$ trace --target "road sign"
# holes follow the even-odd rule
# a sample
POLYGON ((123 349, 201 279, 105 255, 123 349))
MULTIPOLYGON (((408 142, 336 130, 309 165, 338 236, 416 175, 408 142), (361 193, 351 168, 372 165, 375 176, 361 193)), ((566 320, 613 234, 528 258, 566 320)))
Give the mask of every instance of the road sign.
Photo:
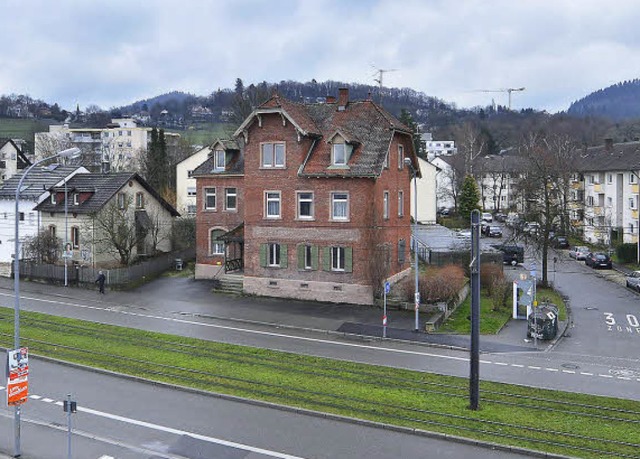
POLYGON ((386 293, 388 294, 390 291, 390 284, 387 280, 387 283, 386 281, 384 286, 385 290, 385 294, 386 293))

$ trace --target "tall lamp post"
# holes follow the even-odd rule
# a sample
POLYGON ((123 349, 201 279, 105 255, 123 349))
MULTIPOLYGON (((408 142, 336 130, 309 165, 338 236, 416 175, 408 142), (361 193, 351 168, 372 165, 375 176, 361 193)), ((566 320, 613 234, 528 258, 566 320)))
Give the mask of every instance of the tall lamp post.
MULTIPOLYGON (((18 183, 15 194, 15 212, 14 257, 14 292, 15 296, 14 305, 14 349, 20 349, 20 301, 19 288, 20 284, 19 259, 19 221, 20 211, 19 207, 20 197, 23 182, 31 170, 36 166, 46 161, 56 158, 74 158, 79 156, 80 149, 74 147, 61 151, 56 154, 37 161, 27 168, 18 183)), ((21 455, 20 444, 20 416, 21 412, 19 403, 14 406, 14 422, 15 452, 14 457, 18 457, 21 455)))
POLYGON ((414 279, 415 287, 414 299, 415 317, 415 332, 419 331, 419 307, 420 303, 419 282, 419 258, 418 254, 417 231, 418 214, 417 185, 417 171, 412 162, 411 158, 404 158, 404 162, 411 170, 413 176, 414 186, 414 223, 413 230, 414 252, 414 260, 415 264, 414 268, 415 274, 415 281, 414 279))

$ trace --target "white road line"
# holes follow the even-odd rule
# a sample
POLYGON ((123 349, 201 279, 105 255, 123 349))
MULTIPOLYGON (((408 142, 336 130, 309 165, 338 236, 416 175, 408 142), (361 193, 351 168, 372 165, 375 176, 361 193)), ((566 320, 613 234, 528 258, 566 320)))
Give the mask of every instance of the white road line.
POLYGON ((576 374, 576 371, 572 370, 562 370, 563 373, 570 374, 576 374))
POLYGON ((42 397, 38 395, 31 394, 30 396, 29 394, 29 398, 36 400, 40 400, 42 397))
POLYGON ((520 368, 524 368, 524 365, 520 364, 511 364, 512 367, 520 368))
POLYGON ((612 380, 613 376, 604 374, 599 374, 598 376, 605 378, 611 378, 612 380))
POLYGON ((595 375, 593 373, 585 372, 580 372, 581 375, 587 376, 591 376, 595 375))
POLYGON ((43 398, 40 400, 47 403, 51 403, 55 401, 49 398, 43 398))
POLYGON ((546 371, 555 372, 559 372, 559 369, 555 368, 550 368, 549 367, 545 368, 546 371))
POLYGON ((540 370, 542 368, 538 366, 527 366, 527 368, 536 370, 540 370))
POLYGON ((496 365, 501 366, 506 366, 510 365, 508 363, 498 362, 492 362, 496 365))

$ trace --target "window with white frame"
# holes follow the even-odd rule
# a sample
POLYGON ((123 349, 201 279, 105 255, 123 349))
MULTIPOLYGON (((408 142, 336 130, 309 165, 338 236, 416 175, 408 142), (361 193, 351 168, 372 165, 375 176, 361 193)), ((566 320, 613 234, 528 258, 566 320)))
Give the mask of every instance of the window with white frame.
POLYGON ((78 226, 72 226, 71 229, 71 241, 72 247, 77 250, 80 246, 80 230, 78 226))
POLYGON ((346 147, 344 143, 334 143, 332 146, 332 165, 337 166, 345 166, 347 163, 347 157, 346 147))
POLYGON ((79 193, 73 193, 73 205, 78 207, 80 199, 79 198, 79 193))
POLYGON ((636 182, 636 175, 634 173, 630 173, 629 178, 629 183, 631 184, 635 184, 636 182))
POLYGON ((593 206, 594 204, 594 197, 592 196, 587 196, 587 205, 589 206, 593 206))
POLYGON ((237 210, 237 190, 234 186, 233 188, 225 188, 225 210, 230 210, 232 211, 237 210))
POLYGON ((55 192, 52 192, 51 195, 51 204, 57 204, 57 196, 55 192))
POLYGON ((126 194, 122 192, 117 194, 117 204, 119 209, 123 209, 125 208, 126 200, 126 194))
POLYGON ((632 209, 636 209, 636 198, 634 197, 630 197, 629 200, 629 207, 632 209))
POLYGON ((403 169, 404 165, 404 146, 402 145, 398 145, 398 169, 403 169))
POLYGON ((307 244, 303 246, 303 265, 304 269, 308 270, 313 269, 313 248, 311 245, 307 244))
POLYGON ((631 223, 630 222, 629 229, 630 234, 634 234, 634 229, 635 231, 634 225, 635 224, 631 223))
POLYGON ((211 229, 210 232, 210 255, 225 255, 225 245, 224 241, 219 240, 219 237, 223 235, 224 231, 220 229, 211 229))
POLYGON ((191 215, 195 215, 196 213, 196 205, 187 205, 187 214, 191 215))
POLYGON ((607 174, 607 183, 611 184, 612 182, 613 184, 613 178, 612 174, 607 174))
POLYGON ((588 183, 590 184, 594 184, 595 182, 595 178, 593 174, 590 174, 588 177, 588 183))
POLYGON ((389 216, 389 192, 384 190, 383 195, 383 218, 388 220, 389 216))
POLYGON ((144 209, 145 205, 144 193, 142 192, 137 192, 136 195, 136 209, 144 209))
POLYGON ((216 187, 205 187, 204 190, 204 210, 216 210, 216 187))
POLYGON ((404 214, 404 193, 401 189, 398 192, 398 216, 403 218, 404 214))
POLYGON ((348 193, 344 192, 331 192, 331 214, 332 220, 348 220, 349 216, 349 197, 348 193))
POLYGON ((269 243, 268 246, 268 266, 275 267, 279 267, 281 264, 281 248, 280 244, 276 243, 269 243))
POLYGON ((197 187, 187 187, 187 196, 190 197, 194 197, 197 195, 196 188, 197 187))
POLYGON ((285 168, 285 142, 278 142, 276 143, 263 143, 261 146, 261 168, 285 168))
POLYGON ((298 219, 314 219, 314 209, 313 200, 314 196, 313 192, 304 192, 300 191, 296 193, 297 195, 297 203, 298 219))
POLYGON ((280 218, 281 214, 281 195, 279 191, 266 191, 265 194, 265 214, 266 218, 280 218))
POLYGON ((215 150, 214 153, 214 170, 219 171, 224 170, 226 165, 226 161, 225 152, 224 150, 215 150))
POLYGON ((345 271, 345 247, 331 247, 331 271, 345 271))

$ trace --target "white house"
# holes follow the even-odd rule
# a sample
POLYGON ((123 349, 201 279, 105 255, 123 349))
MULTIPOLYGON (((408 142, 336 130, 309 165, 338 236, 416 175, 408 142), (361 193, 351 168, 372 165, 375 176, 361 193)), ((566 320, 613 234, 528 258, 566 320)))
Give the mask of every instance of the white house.
POLYGON ((0 138, 0 181, 4 181, 16 174, 20 170, 29 165, 30 163, 24 154, 20 144, 22 141, 14 139, 4 138, 0 138))
POLYGON ((176 165, 176 208, 182 215, 195 217, 196 213, 196 179, 192 177, 193 171, 199 166, 206 161, 213 151, 213 144, 202 148, 176 165))
POLYGON ((455 175, 456 173, 450 161, 452 157, 442 156, 433 159, 429 162, 436 168, 435 179, 435 204, 437 211, 444 208, 449 209, 453 209, 455 205, 454 193, 456 180, 455 175))
MULTIPOLYGON (((48 189, 54 186, 63 186, 65 180, 69 180, 73 175, 89 172, 84 167, 70 166, 62 166, 55 164, 49 166, 33 168, 23 182, 18 204, 19 214, 19 231, 20 241, 37 235, 41 219, 39 212, 35 210, 36 205, 47 199, 49 195, 48 189)), ((12 260, 14 252, 15 230, 15 195, 17 187, 23 173, 19 173, 7 180, 0 189, 0 265, 3 274, 10 274, 12 260)))
MULTIPOLYGON (((418 223, 427 224, 435 224, 436 220, 436 201, 436 181, 437 167, 422 158, 418 158, 421 176, 417 180, 418 197, 417 201, 418 209, 418 215, 417 219, 418 223)), ((411 217, 416 221, 415 208, 415 186, 413 182, 411 185, 411 217)))

